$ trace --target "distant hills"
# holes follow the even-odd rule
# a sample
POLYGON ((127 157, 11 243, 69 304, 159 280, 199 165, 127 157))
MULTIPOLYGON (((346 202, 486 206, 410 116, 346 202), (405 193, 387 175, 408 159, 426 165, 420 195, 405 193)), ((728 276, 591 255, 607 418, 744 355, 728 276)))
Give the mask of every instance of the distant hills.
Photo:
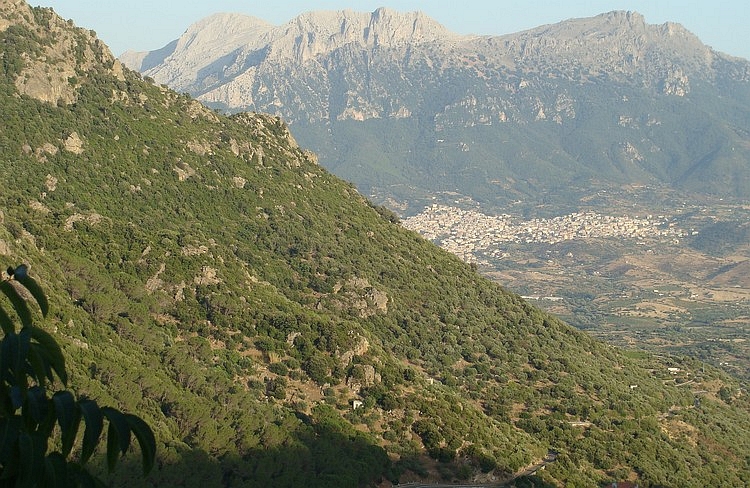
POLYGON ((475 199, 489 210, 517 201, 575 207, 577 201, 600 189, 630 184, 741 199, 750 198, 750 62, 714 51, 679 24, 650 25, 638 12, 610 12, 591 18, 575 19, 503 36, 458 36, 425 15, 380 9, 373 12, 308 12, 279 27, 242 15, 218 14, 192 25, 179 39, 160 50, 147 53, 126 53, 120 58, 127 65, 172 88, 190 94, 210 106, 231 112, 254 110, 278 115, 288 122, 299 143, 319 153, 321 164, 355 184, 366 194, 406 213, 420 209, 426 198, 450 192, 475 199))
POLYGON ((221 116, 187 95, 153 83, 120 65, 101 41, 46 9, 0 0, 0 134, 0 256, 5 266, 24 262, 49 295, 50 317, 44 325, 62 345, 74 392, 140 415, 152 426, 158 441, 157 468, 145 481, 126 465, 106 482, 112 486, 196 486, 355 487, 424 480, 495 482, 521 476, 517 484, 590 486, 628 479, 645 486, 742 486, 749 483, 750 403, 740 383, 721 372, 691 359, 624 352, 590 338, 479 275, 473 268, 400 226, 394 213, 369 202, 353 187, 317 164, 316 156, 298 146, 285 123, 272 115, 249 113, 221 116), (535 475, 520 476, 546 458, 555 460, 535 475))

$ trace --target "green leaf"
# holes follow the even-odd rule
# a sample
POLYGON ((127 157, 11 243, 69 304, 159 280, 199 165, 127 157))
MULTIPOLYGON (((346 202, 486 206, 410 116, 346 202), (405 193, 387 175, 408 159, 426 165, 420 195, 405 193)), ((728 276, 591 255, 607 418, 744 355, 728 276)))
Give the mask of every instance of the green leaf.
POLYGON ((94 452, 97 445, 103 429, 103 415, 99 407, 95 401, 91 400, 81 400, 79 403, 80 410, 85 423, 85 427, 82 444, 80 460, 80 464, 85 464, 94 452))
POLYGON ((45 470, 45 455, 47 448, 47 439, 37 435, 21 432, 19 436, 19 477, 16 486, 27 486, 31 487, 36 486, 42 477, 45 470))
POLYGON ((119 444, 118 434, 117 430, 111 422, 108 427, 107 440, 107 461, 108 471, 111 472, 115 469, 120 453, 118 448, 119 444))
POLYGON ((16 350, 19 348, 17 334, 12 333, 7 335, 6 335, 0 343, 0 381, 2 381, 3 386, 15 384, 14 363, 14 358, 17 354, 16 350))
POLYGON ((52 397, 55 408, 56 417, 61 430, 62 452, 63 456, 67 458, 71 451, 75 440, 80 422, 81 415, 71 392, 65 390, 56 392, 52 397))
POLYGON ((20 319, 22 326, 30 326, 32 322, 31 319, 31 313, 24 299, 20 295, 16 289, 11 283, 10 281, 2 281, 0 284, 0 291, 7 296, 20 319))
MULTIPOLYGON (((4 418, 12 416, 15 412, 11 403, 10 398, 10 393, 9 388, 6 382, 0 379, 0 418, 4 418)), ((2 376, 2 372, 0 370, 0 377, 2 376)))
POLYGON ((18 268, 14 274, 14 279, 28 290, 34 298, 39 306, 43 316, 46 317, 48 313, 49 309, 48 301, 42 289, 36 281, 25 273, 19 275, 18 268))
POLYGON ((9 268, 9 275, 10 275, 15 278, 22 277, 26 277, 28 272, 28 266, 24 264, 18 265, 15 269, 9 268))
POLYGON ((45 387, 47 379, 53 380, 54 378, 50 364, 50 362, 46 356, 46 351, 37 343, 32 343, 30 346, 28 360, 30 364, 32 372, 32 377, 40 386, 45 387))
MULTIPOLYGON (((20 388, 21 398, 22 399, 28 384, 27 374, 27 358, 31 339, 29 331, 22 330, 17 334, 13 333, 5 336, 0 347, 0 373, 2 380, 8 383, 12 387, 20 388)), ((20 408, 21 404, 13 402, 14 409, 20 408)))
POLYGON ((25 405, 23 409, 23 414, 26 419, 26 424, 33 428, 34 428, 45 420, 49 412, 49 402, 44 389, 39 386, 32 386, 27 392, 25 405))
POLYGON ((104 407, 100 410, 109 421, 107 447, 108 469, 113 472, 120 454, 125 454, 130 444, 130 438, 131 434, 130 427, 124 415, 119 411, 111 407, 104 407))
POLYGON ((0 307, 0 327, 5 335, 7 335, 15 332, 15 327, 12 320, 2 307, 0 307))
MULTIPOLYGON (((0 463, 4 468, 2 475, 6 475, 11 474, 14 463, 12 463, 21 427, 21 418, 15 415, 4 418, 0 418, 0 463)), ((0 475, 0 478, 5 477, 0 475)))
POLYGON ((45 352, 45 358, 47 362, 57 374, 64 386, 67 385, 67 373, 65 367, 65 360, 59 345, 51 334, 38 327, 31 327, 31 337, 42 347, 45 352))
POLYGON ((136 415, 130 414, 125 414, 126 419, 141 448, 143 469, 144 476, 148 474, 153 468, 156 455, 156 442, 153 432, 146 422, 136 415))
POLYGON ((23 395, 22 391, 20 387, 13 385, 10 389, 10 398, 12 406, 14 411, 22 407, 24 402, 23 395))
POLYGON ((69 486, 68 479, 68 467, 65 458, 58 452, 52 452, 45 458, 45 473, 44 486, 55 488, 65 488, 69 486))

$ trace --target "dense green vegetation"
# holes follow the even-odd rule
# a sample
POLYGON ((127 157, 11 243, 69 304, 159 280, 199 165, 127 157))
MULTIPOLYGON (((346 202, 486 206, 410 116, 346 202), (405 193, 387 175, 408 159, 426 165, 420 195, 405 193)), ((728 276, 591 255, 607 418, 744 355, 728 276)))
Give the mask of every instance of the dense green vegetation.
POLYGON ((486 279, 453 256, 398 226, 394 214, 363 199, 354 188, 321 168, 291 141, 285 124, 271 117, 251 114, 221 117, 188 98, 128 74, 120 78, 109 63, 75 64, 76 102, 53 104, 18 94, 14 82, 24 71, 22 60, 62 41, 69 27, 48 38, 38 19, 61 23, 37 8, 30 20, 0 33, 4 71, 0 72, 0 126, 0 170, 8 176, 0 187, 0 247, 3 261, 27 260, 34 274, 49 287, 50 329, 62 347, 76 394, 141 415, 154 430, 158 447, 156 468, 146 481, 118 472, 115 486, 366 486, 407 474, 427 475, 426 455, 438 460, 438 475, 451 481, 490 471, 503 478, 539 461, 553 448, 561 455, 540 477, 547 483, 581 485, 632 477, 645 486, 738 486, 749 483, 750 407, 736 380, 683 358, 630 357, 575 330, 486 279), (667 367, 679 367, 705 390, 700 399, 670 379, 667 367), (81 151, 65 142, 81 139, 81 151))
POLYGON ((153 433, 146 423, 136 415, 121 412, 111 407, 100 408, 94 399, 78 399, 68 390, 56 391, 48 398, 47 382, 68 383, 64 357, 55 339, 39 325, 34 325, 31 311, 22 293, 30 294, 38 305, 43 318, 48 312, 48 301, 43 291, 36 281, 28 275, 26 264, 7 269, 8 278, 0 281, 0 292, 10 305, 7 310, 0 305, 0 324, 3 334, 0 343, 0 440, 0 485, 21 487, 50 486, 58 487, 103 486, 102 481, 92 477, 85 466, 98 447, 103 430, 105 417, 108 422, 106 453, 108 471, 114 470, 119 457, 127 452, 133 435, 137 440, 142 454, 144 475, 150 472, 155 462, 156 444, 153 433), (73 460, 71 454, 74 447, 79 447, 80 455, 73 460), (54 440, 56 449, 51 451, 50 440, 54 440), (59 439, 51 439, 54 433, 59 432, 59 439), (85 427, 79 437, 82 420, 85 427), (16 329, 16 322, 20 322, 20 329, 16 329))

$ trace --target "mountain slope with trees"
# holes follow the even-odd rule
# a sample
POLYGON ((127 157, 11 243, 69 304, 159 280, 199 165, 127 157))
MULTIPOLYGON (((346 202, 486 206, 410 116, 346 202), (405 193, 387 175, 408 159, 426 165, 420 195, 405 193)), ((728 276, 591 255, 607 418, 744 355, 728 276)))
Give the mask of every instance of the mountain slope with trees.
MULTIPOLYGON (((51 11, 7 0, 0 2, 0 109, 0 163, 4 177, 1 188, 0 254, 7 265, 23 261, 49 296, 48 330, 61 345, 76 394, 142 416, 157 435, 157 463, 146 481, 122 473, 110 483, 119 486, 367 486, 431 476, 449 480, 482 477, 506 478, 555 451, 559 456, 536 481, 588 485, 635 478, 644 486, 738 486, 748 483, 750 406, 738 383, 720 372, 684 358, 629 355, 595 341, 484 278, 468 265, 398 225, 396 215, 367 201, 353 187, 322 168, 312 154, 298 147, 283 121, 268 115, 244 113, 225 118, 185 95, 154 84, 123 68, 93 34, 60 19, 51 11)), ((90 460, 101 463, 100 477, 108 480, 103 452, 90 460)))

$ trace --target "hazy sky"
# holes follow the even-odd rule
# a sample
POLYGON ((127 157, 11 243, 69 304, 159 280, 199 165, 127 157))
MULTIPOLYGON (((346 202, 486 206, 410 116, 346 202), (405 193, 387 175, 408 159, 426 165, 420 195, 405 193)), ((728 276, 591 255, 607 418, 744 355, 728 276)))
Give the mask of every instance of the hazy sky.
POLYGON ((507 34, 576 17, 588 17, 614 10, 630 10, 640 12, 649 24, 660 24, 668 21, 680 23, 697 35, 706 44, 725 53, 750 59, 750 0, 530 0, 526 2, 503 0, 410 0, 348 1, 336 0, 294 1, 208 0, 29 0, 30 5, 52 7, 64 18, 71 19, 79 26, 95 30, 116 56, 129 49, 140 51, 156 50, 177 38, 193 23, 216 12, 236 12, 252 15, 276 25, 283 24, 303 12, 314 10, 338 10, 347 9, 370 12, 382 6, 401 11, 421 10, 458 34, 507 34))

